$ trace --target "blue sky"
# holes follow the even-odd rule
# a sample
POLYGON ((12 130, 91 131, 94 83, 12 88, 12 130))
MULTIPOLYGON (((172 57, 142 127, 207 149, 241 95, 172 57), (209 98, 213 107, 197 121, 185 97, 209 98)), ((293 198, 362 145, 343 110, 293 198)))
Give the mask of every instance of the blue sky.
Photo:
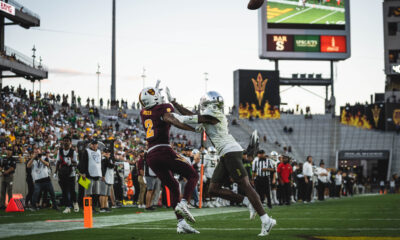
MULTIPOLYGON (((233 103, 233 71, 237 69, 274 69, 273 62, 258 59, 258 29, 257 12, 246 10, 247 0, 163 0, 117 0, 117 97, 137 102, 138 93, 143 87, 141 76, 143 67, 146 67, 146 85, 154 85, 157 79, 162 80, 162 86, 167 85, 180 102, 187 106, 194 106, 205 92, 204 72, 209 72, 208 90, 217 90, 225 97, 226 105, 230 107, 233 103)), ((24 5, 41 16, 41 24, 39 28, 27 30, 16 26, 6 26, 5 44, 29 56, 32 55, 32 45, 36 44, 37 54, 50 69, 49 79, 42 82, 42 90, 70 94, 72 89, 85 100, 88 96, 97 99, 97 63, 101 65, 100 92, 101 97, 108 99, 110 95, 111 51, 111 0, 18 0, 24 5)), ((382 0, 361 1, 353 0, 351 4, 351 31, 352 55, 350 59, 338 63, 335 89, 337 108, 347 102, 353 103, 369 101, 371 94, 384 91, 385 76, 383 72, 383 33, 382 0)), ((324 111, 324 104, 323 100, 297 87, 281 93, 282 102, 287 102, 292 109, 298 103, 302 108, 310 105, 313 113, 320 113, 324 111)), ((295 72, 311 72, 329 74, 329 62, 293 61, 285 61, 280 63, 281 74, 288 75, 295 72)), ((4 79, 3 83, 15 85, 21 84, 31 90, 32 84, 24 79, 4 79)), ((325 89, 321 87, 307 87, 318 95, 325 96, 325 89)), ((281 87, 282 91, 288 87, 281 87)))

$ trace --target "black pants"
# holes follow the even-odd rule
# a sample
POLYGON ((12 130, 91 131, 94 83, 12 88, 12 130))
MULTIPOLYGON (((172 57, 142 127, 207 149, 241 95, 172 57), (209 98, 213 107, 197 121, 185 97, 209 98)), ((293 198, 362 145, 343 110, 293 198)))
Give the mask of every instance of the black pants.
POLYGON ((340 192, 341 194, 341 185, 335 185, 335 197, 340 197, 341 196, 340 192))
POLYGON ((61 179, 60 178, 59 184, 62 191, 62 196, 64 205, 67 207, 73 207, 73 205, 71 205, 77 201, 76 197, 75 184, 75 177, 67 177, 69 178, 61 179))
POLYGON ((308 179, 308 183, 305 183, 305 194, 304 199, 305 197, 304 201, 310 202, 311 200, 311 196, 313 188, 312 178, 306 176, 304 177, 308 179))
POLYGON ((34 184, 31 176, 30 178, 26 180, 28 188, 28 194, 26 195, 25 202, 25 206, 29 206, 28 204, 32 205, 33 201, 32 199, 34 190, 34 184))
POLYGON ((268 176, 264 177, 257 177, 255 180, 255 187, 256 191, 259 195, 262 203, 265 199, 265 195, 267 198, 267 203, 270 207, 272 203, 271 204, 270 186, 270 181, 268 176))
POLYGON ((318 192, 318 200, 322 201, 324 200, 324 196, 325 186, 326 184, 319 180, 318 179, 318 184, 317 188, 318 192))
POLYGON ((290 205, 291 188, 291 184, 289 183, 284 183, 282 184, 281 185, 281 192, 282 196, 281 200, 282 202, 280 203, 290 205))
POLYGON ((138 202, 140 190, 140 185, 138 180, 138 176, 136 174, 132 174, 132 179, 135 190, 135 194, 134 195, 133 200, 136 204, 137 200, 138 202))
POLYGON ((305 200, 305 196, 306 186, 304 180, 304 178, 299 178, 297 182, 297 188, 298 186, 297 195, 297 199, 300 200, 304 201, 305 200))
POLYGON ((50 194, 53 206, 54 207, 58 206, 57 205, 55 198, 55 195, 53 187, 50 181, 46 181, 48 182, 36 182, 34 185, 33 201, 32 204, 35 208, 36 206, 36 204, 39 203, 40 199, 40 195, 42 191, 43 193, 43 201, 47 201, 44 199, 47 198, 47 193, 49 193, 50 194))
POLYGON ((122 177, 117 173, 118 175, 114 182, 114 189, 115 199, 118 201, 122 202, 123 198, 123 194, 122 181, 122 177))

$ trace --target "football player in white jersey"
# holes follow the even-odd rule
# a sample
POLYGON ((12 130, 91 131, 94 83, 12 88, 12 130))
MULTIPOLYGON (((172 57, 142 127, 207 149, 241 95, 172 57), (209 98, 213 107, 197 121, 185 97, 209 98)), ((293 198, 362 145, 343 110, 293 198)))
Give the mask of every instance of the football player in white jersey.
POLYGON ((280 162, 278 158, 279 154, 275 151, 272 151, 270 154, 272 162, 274 163, 274 167, 275 171, 273 174, 274 174, 274 179, 271 184, 271 193, 272 203, 276 205, 279 205, 279 201, 277 199, 277 180, 278 176, 276 171, 277 169, 277 167, 280 162))
POLYGON ((260 216, 262 224, 261 233, 257 236, 266 236, 276 224, 276 220, 268 216, 263 207, 260 199, 257 193, 251 185, 245 169, 242 162, 242 156, 243 150, 233 137, 228 131, 228 122, 223 112, 224 106, 224 101, 222 96, 218 93, 214 91, 207 92, 200 100, 200 114, 196 115, 192 112, 176 102, 174 98, 172 97, 168 88, 165 88, 169 102, 183 115, 172 113, 180 122, 188 124, 200 124, 196 129, 204 128, 205 132, 216 149, 220 158, 211 179, 211 183, 209 189, 209 193, 213 196, 220 197, 233 202, 242 203, 249 207, 251 217, 256 213, 260 216), (223 183, 230 179, 231 177, 245 193, 246 196, 241 195, 227 189, 222 189, 223 183))
POLYGON ((207 197, 209 200, 206 205, 208 207, 214 207, 218 206, 218 204, 213 202, 212 195, 208 194, 208 190, 210 185, 212 176, 219 160, 217 152, 217 150, 212 146, 208 148, 207 154, 205 154, 204 159, 204 179, 205 187, 204 185, 205 193, 204 195, 206 200, 207 197))

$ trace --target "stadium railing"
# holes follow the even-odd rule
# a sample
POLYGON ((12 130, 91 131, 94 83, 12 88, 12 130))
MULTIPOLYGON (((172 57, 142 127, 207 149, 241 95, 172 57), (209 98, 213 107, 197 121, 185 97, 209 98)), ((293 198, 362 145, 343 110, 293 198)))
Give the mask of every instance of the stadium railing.
POLYGON ((35 61, 31 58, 9 47, 5 46, 4 49, 5 53, 7 57, 15 57, 16 60, 33 68, 39 69, 45 71, 49 70, 48 69, 45 65, 42 64, 37 61, 35 61))

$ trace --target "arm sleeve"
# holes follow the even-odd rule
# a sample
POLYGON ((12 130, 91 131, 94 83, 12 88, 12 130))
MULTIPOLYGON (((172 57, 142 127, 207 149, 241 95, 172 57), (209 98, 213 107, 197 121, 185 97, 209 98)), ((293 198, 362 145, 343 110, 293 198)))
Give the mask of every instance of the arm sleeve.
POLYGON ((83 154, 82 158, 78 165, 78 170, 82 173, 87 174, 88 172, 88 153, 86 149, 83 154))
POLYGON ((108 166, 106 165, 108 165, 107 162, 108 162, 106 158, 103 158, 101 161, 101 165, 102 177, 104 177, 108 166))
POLYGON ((255 172, 256 172, 256 168, 255 170, 257 160, 255 159, 252 163, 252 171, 255 172))

